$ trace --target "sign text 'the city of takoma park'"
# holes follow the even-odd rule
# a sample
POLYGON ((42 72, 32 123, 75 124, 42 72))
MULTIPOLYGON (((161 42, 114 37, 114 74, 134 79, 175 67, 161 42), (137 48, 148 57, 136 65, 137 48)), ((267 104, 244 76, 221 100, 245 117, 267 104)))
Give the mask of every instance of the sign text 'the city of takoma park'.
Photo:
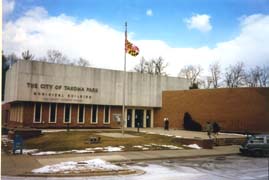
POLYGON ((60 85, 46 84, 30 83, 28 81, 27 86, 28 88, 37 89, 51 90, 62 90, 71 91, 88 92, 92 92, 96 93, 98 92, 98 88, 81 87, 75 86, 60 85))

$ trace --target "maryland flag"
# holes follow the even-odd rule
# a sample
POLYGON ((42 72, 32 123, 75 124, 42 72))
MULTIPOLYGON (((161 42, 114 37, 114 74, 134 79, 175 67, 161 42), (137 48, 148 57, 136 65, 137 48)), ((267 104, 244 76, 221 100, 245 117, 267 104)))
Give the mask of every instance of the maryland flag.
POLYGON ((134 45, 126 39, 125 42, 125 52, 126 52, 133 56, 137 56, 139 53, 139 48, 138 47, 134 45))

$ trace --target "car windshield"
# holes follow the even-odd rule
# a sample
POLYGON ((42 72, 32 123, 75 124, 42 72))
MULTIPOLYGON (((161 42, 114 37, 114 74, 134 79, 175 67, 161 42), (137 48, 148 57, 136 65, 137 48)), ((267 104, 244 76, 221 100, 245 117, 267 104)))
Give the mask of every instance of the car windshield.
POLYGON ((252 143, 256 143, 254 144, 259 143, 264 143, 264 138, 262 137, 258 137, 252 136, 251 138, 250 136, 249 142, 252 143))

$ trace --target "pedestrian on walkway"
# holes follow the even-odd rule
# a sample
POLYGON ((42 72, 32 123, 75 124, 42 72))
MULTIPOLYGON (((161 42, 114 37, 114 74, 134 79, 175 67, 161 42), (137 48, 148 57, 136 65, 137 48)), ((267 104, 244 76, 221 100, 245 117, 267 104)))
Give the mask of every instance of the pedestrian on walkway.
POLYGON ((164 130, 169 130, 169 122, 168 118, 164 118, 164 130))
POLYGON ((215 136, 217 136, 220 131, 220 127, 217 122, 214 122, 212 126, 213 128, 214 137, 215 136))
POLYGON ((212 124, 208 121, 205 127, 206 132, 207 130, 207 134, 209 138, 210 140, 211 138, 212 128, 212 124))

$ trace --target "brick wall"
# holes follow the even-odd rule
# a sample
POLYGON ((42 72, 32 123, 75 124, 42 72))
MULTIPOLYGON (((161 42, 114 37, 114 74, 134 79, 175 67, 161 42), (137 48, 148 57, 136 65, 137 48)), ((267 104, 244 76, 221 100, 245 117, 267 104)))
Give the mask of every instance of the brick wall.
POLYGON ((221 89, 199 90, 171 91, 164 91, 162 94, 162 107, 159 112, 155 112, 155 127, 163 127, 163 119, 168 116, 169 120, 171 128, 183 128, 183 117, 185 112, 189 112, 194 120, 198 121, 203 127, 206 123, 206 121, 215 121, 220 124, 223 130, 230 131, 244 131, 269 132, 269 88, 236 88, 232 89, 221 89))
MULTIPOLYGON (((42 121, 39 123, 33 123, 34 113, 34 109, 35 103, 33 102, 21 102, 22 105, 23 103, 23 123, 24 124, 13 121, 8 121, 9 117, 5 116, 3 117, 7 120, 9 128, 10 127, 19 127, 24 126, 22 127, 41 128, 66 128, 67 124, 63 123, 64 113, 64 104, 57 104, 57 118, 56 123, 50 123, 49 120, 49 103, 42 103, 42 121)), ((103 123, 104 111, 104 106, 102 105, 98 105, 98 123, 96 124, 92 124, 91 121, 91 111, 92 105, 85 105, 85 110, 84 123, 78 123, 78 105, 76 104, 72 104, 71 112, 71 122, 69 125, 70 128, 119 128, 121 124, 119 124, 113 120, 113 114, 121 114, 121 110, 122 110, 120 106, 110 106, 110 122, 109 124, 105 124, 103 123)), ((9 109, 16 105, 11 104, 5 105, 3 110, 11 110, 9 109)))
POLYGON ((2 107, 2 112, 1 116, 2 120, 2 127, 3 127, 7 126, 8 122, 8 120, 10 117, 10 106, 11 108, 10 103, 5 103, 7 104, 3 104, 2 107))

